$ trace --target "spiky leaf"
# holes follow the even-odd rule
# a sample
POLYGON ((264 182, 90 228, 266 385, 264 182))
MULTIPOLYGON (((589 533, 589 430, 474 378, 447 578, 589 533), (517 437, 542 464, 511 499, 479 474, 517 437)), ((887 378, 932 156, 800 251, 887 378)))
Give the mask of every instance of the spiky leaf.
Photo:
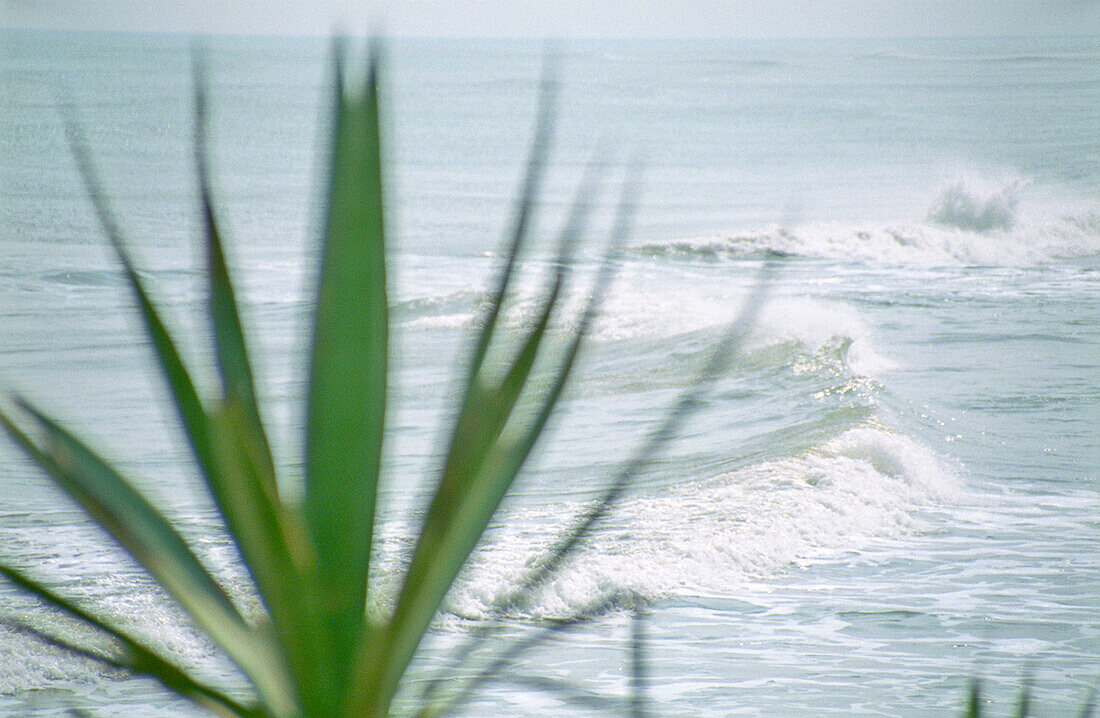
POLYGON ((294 508, 283 504, 269 491, 270 479, 260 476, 264 466, 259 439, 252 432, 252 425, 239 401, 230 396, 211 413, 212 444, 220 474, 224 475, 226 485, 237 487, 225 497, 229 527, 269 611, 282 653, 280 657, 288 666, 306 715, 330 715, 333 701, 337 700, 331 651, 323 630, 322 613, 317 590, 315 564, 301 516, 294 508))
POLYGON ((0 423, 30 458, 34 461, 148 571, 257 683, 261 690, 272 691, 284 679, 270 663, 271 646, 245 622, 218 582, 212 578, 167 519, 123 479, 119 473, 81 442, 24 401, 20 403, 39 438, 32 438, 5 412, 0 412, 0 423))
POLYGON ((205 707, 217 715, 256 718, 265 715, 260 709, 244 705, 220 691, 203 684, 137 639, 103 619, 83 609, 73 602, 62 597, 20 571, 0 564, 0 573, 15 584, 38 597, 46 603, 78 619, 115 640, 121 649, 118 656, 107 656, 78 645, 69 640, 56 638, 23 624, 8 622, 19 630, 30 633, 45 642, 68 651, 131 674, 148 676, 157 680, 168 689, 205 707))
POLYGON ((373 52, 364 85, 354 93, 344 93, 342 73, 337 69, 335 119, 325 232, 314 329, 307 415, 305 518, 316 549, 318 573, 330 618, 327 624, 339 676, 345 676, 360 638, 365 617, 368 572, 384 424, 388 346, 388 314, 385 279, 383 208, 377 77, 378 52, 373 52))

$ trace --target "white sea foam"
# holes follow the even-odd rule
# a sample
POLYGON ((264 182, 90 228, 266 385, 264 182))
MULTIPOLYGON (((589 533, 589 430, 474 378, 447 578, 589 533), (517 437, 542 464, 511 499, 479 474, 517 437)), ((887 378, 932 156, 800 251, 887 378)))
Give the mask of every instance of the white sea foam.
MULTIPOLYGON (((703 331, 724 329, 737 319, 750 292, 751 274, 732 278, 713 275, 694 277, 644 271, 628 270, 604 301, 603 310, 589 336, 594 341, 660 340, 681 337, 703 331)), ((775 358, 782 361, 829 353, 854 375, 876 378, 897 367, 893 361, 878 352, 873 332, 853 307, 843 302, 793 295, 773 294, 761 307, 750 330, 744 351, 758 354, 783 344, 787 349, 775 358)), ((437 298, 420 299, 399 305, 398 311, 406 316, 404 325, 412 330, 473 329, 482 318, 488 302, 488 292, 467 291, 437 298)), ((538 284, 531 282, 523 284, 505 314, 505 320, 511 328, 529 327, 541 309, 538 284)), ((564 317, 579 317, 584 296, 577 293, 564 300, 564 317)))
POLYGON ((795 342, 797 352, 806 355, 819 355, 822 351, 837 347, 842 347, 837 359, 844 363, 846 370, 858 376, 880 377, 883 373, 897 369, 897 364, 876 351, 873 333, 852 307, 839 302, 799 297, 779 297, 764 305, 750 334, 747 351, 786 342, 795 342))
POLYGON ((647 244, 640 248, 643 253, 710 259, 739 258, 756 254, 773 253, 824 259, 857 261, 880 264, 935 266, 954 265, 1008 266, 1032 265, 1053 260, 1092 256, 1100 252, 1100 236, 1092 229, 1097 220, 1095 216, 1087 215, 1031 227, 981 232, 933 224, 909 224, 887 225, 822 222, 786 228, 775 225, 733 234, 715 235, 647 244))
MULTIPOLYGON (((541 593, 534 611, 554 616, 577 610, 612 588, 631 588, 653 599, 673 595, 726 595, 761 579, 848 551, 858 550, 875 539, 900 537, 926 528, 919 509, 942 502, 958 490, 952 472, 929 450, 908 437, 877 426, 865 426, 847 431, 824 445, 797 456, 762 463, 706 480, 673 485, 662 493, 629 499, 617 509, 607 528, 598 534, 584 553, 541 593)), ((480 565, 454 599, 457 611, 475 616, 486 609, 501 588, 520 574, 522 565, 549 537, 532 528, 558 526, 582 506, 563 504, 522 512, 480 556, 480 565)))
POLYGON ((642 255, 716 261, 765 254, 777 254, 878 264, 935 266, 946 265, 1018 266, 1100 255, 1100 208, 1094 200, 1060 196, 1057 191, 1038 187, 1017 176, 992 180, 968 175, 943 185, 929 202, 925 221, 869 222, 808 222, 791 226, 770 225, 737 232, 650 242, 634 248, 642 255))
POLYGON ((475 325, 480 315, 468 312, 457 312, 430 316, 424 316, 409 320, 405 326, 411 329, 454 329, 471 327, 475 325))
POLYGON ((946 187, 936 199, 928 213, 929 220, 942 225, 980 233, 1011 229, 1016 220, 1016 209, 1018 202, 1019 182, 993 188, 983 187, 968 179, 963 179, 946 187))

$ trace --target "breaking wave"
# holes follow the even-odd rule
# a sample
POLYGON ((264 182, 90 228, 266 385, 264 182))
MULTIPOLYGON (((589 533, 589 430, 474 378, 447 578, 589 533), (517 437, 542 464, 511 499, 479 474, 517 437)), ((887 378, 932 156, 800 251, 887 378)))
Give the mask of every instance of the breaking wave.
MULTIPOLYGON (((865 546, 874 539, 903 537, 925 529, 918 510, 959 492, 953 472, 934 453, 908 437, 872 424, 848 430, 799 455, 763 462, 706 479, 675 485, 662 493, 630 498, 617 509, 611 523, 593 538, 590 547, 541 592, 533 611, 543 615, 562 615, 583 608, 612 587, 627 587, 649 597, 720 595, 780 572, 865 546)), ((482 551, 475 570, 454 597, 453 608, 462 615, 476 616, 488 610, 502 586, 510 585, 522 574, 525 563, 561 522, 583 506, 569 502, 522 511, 495 535, 491 545, 482 551)))
POLYGON ((990 192, 975 187, 968 180, 961 180, 943 190, 930 209, 928 215, 930 221, 946 226, 981 233, 997 230, 1010 230, 1016 219, 1015 215, 1018 202, 1018 185, 1014 183, 990 192))
POLYGON ((930 204, 923 222, 811 222, 790 226, 770 225, 736 232, 645 243, 634 247, 634 251, 644 256, 665 257, 711 261, 777 254, 821 259, 848 260, 877 264, 1020 266, 1100 255, 1100 207, 1088 202, 1067 203, 1032 201, 1027 192, 1032 186, 1018 179, 998 185, 962 178, 943 187, 930 204))

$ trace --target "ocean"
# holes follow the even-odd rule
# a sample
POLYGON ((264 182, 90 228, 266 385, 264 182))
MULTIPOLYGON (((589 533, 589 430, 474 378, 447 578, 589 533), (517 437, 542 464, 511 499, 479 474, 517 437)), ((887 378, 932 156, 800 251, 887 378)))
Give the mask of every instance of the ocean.
MULTIPOLYGON (((534 128, 541 75, 557 77, 554 132, 535 242, 506 323, 518 330, 532 318, 538 278, 552 266, 553 239, 589 162, 605 167, 591 228, 577 255, 574 313, 603 255, 619 191, 641 187, 629 240, 614 258, 616 276, 559 415, 453 596, 423 660, 445 657, 457 634, 593 496, 690 386, 771 262, 765 298, 743 343, 678 436, 640 476, 583 553, 537 598, 531 616, 567 616, 619 588, 637 591, 651 603, 646 623, 650 710, 658 716, 957 716, 970 678, 980 676, 994 715, 1009 715, 1018 687, 1030 679, 1038 717, 1070 715, 1100 675, 1100 37, 960 39, 648 41, 391 40, 384 56, 395 375, 386 452, 380 582, 401 559, 435 473, 470 341, 488 301, 534 128)), ((0 42, 0 386, 28 396, 112 457, 185 528, 200 553, 240 591, 244 579, 191 464, 120 273, 102 237, 66 146, 59 105, 70 102, 143 269, 198 374, 212 386, 196 220, 191 109, 190 37, 1 31, 0 42)), ((216 37, 199 42, 208 63, 213 179, 243 300, 279 462, 291 478, 299 468, 307 322, 317 255, 318 179, 331 80, 330 43, 317 39, 216 37)), ((211 680, 237 685, 240 679, 135 567, 5 441, 0 446, 0 556, 123 622, 211 680)), ((194 710, 143 681, 126 681, 0 627, 0 714, 52 717, 82 707, 96 716, 195 715, 194 710)), ((625 696, 630 662, 628 617, 616 615, 548 643, 480 694, 469 715, 557 715, 574 708, 515 682, 524 674, 565 680, 603 696, 625 696)), ((7 585, 0 585, 0 614, 74 630, 7 585)))

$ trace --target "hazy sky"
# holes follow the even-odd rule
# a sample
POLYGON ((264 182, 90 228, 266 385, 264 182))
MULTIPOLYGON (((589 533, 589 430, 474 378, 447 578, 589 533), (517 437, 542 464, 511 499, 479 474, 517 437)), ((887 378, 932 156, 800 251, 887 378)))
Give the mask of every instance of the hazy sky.
POLYGON ((338 25, 353 31, 368 31, 370 18, 385 17, 385 30, 389 35, 467 36, 754 37, 826 37, 1035 34, 1100 34, 1100 0, 455 0, 412 0, 375 3, 329 0, 0 0, 0 26, 269 34, 327 34, 338 25))

